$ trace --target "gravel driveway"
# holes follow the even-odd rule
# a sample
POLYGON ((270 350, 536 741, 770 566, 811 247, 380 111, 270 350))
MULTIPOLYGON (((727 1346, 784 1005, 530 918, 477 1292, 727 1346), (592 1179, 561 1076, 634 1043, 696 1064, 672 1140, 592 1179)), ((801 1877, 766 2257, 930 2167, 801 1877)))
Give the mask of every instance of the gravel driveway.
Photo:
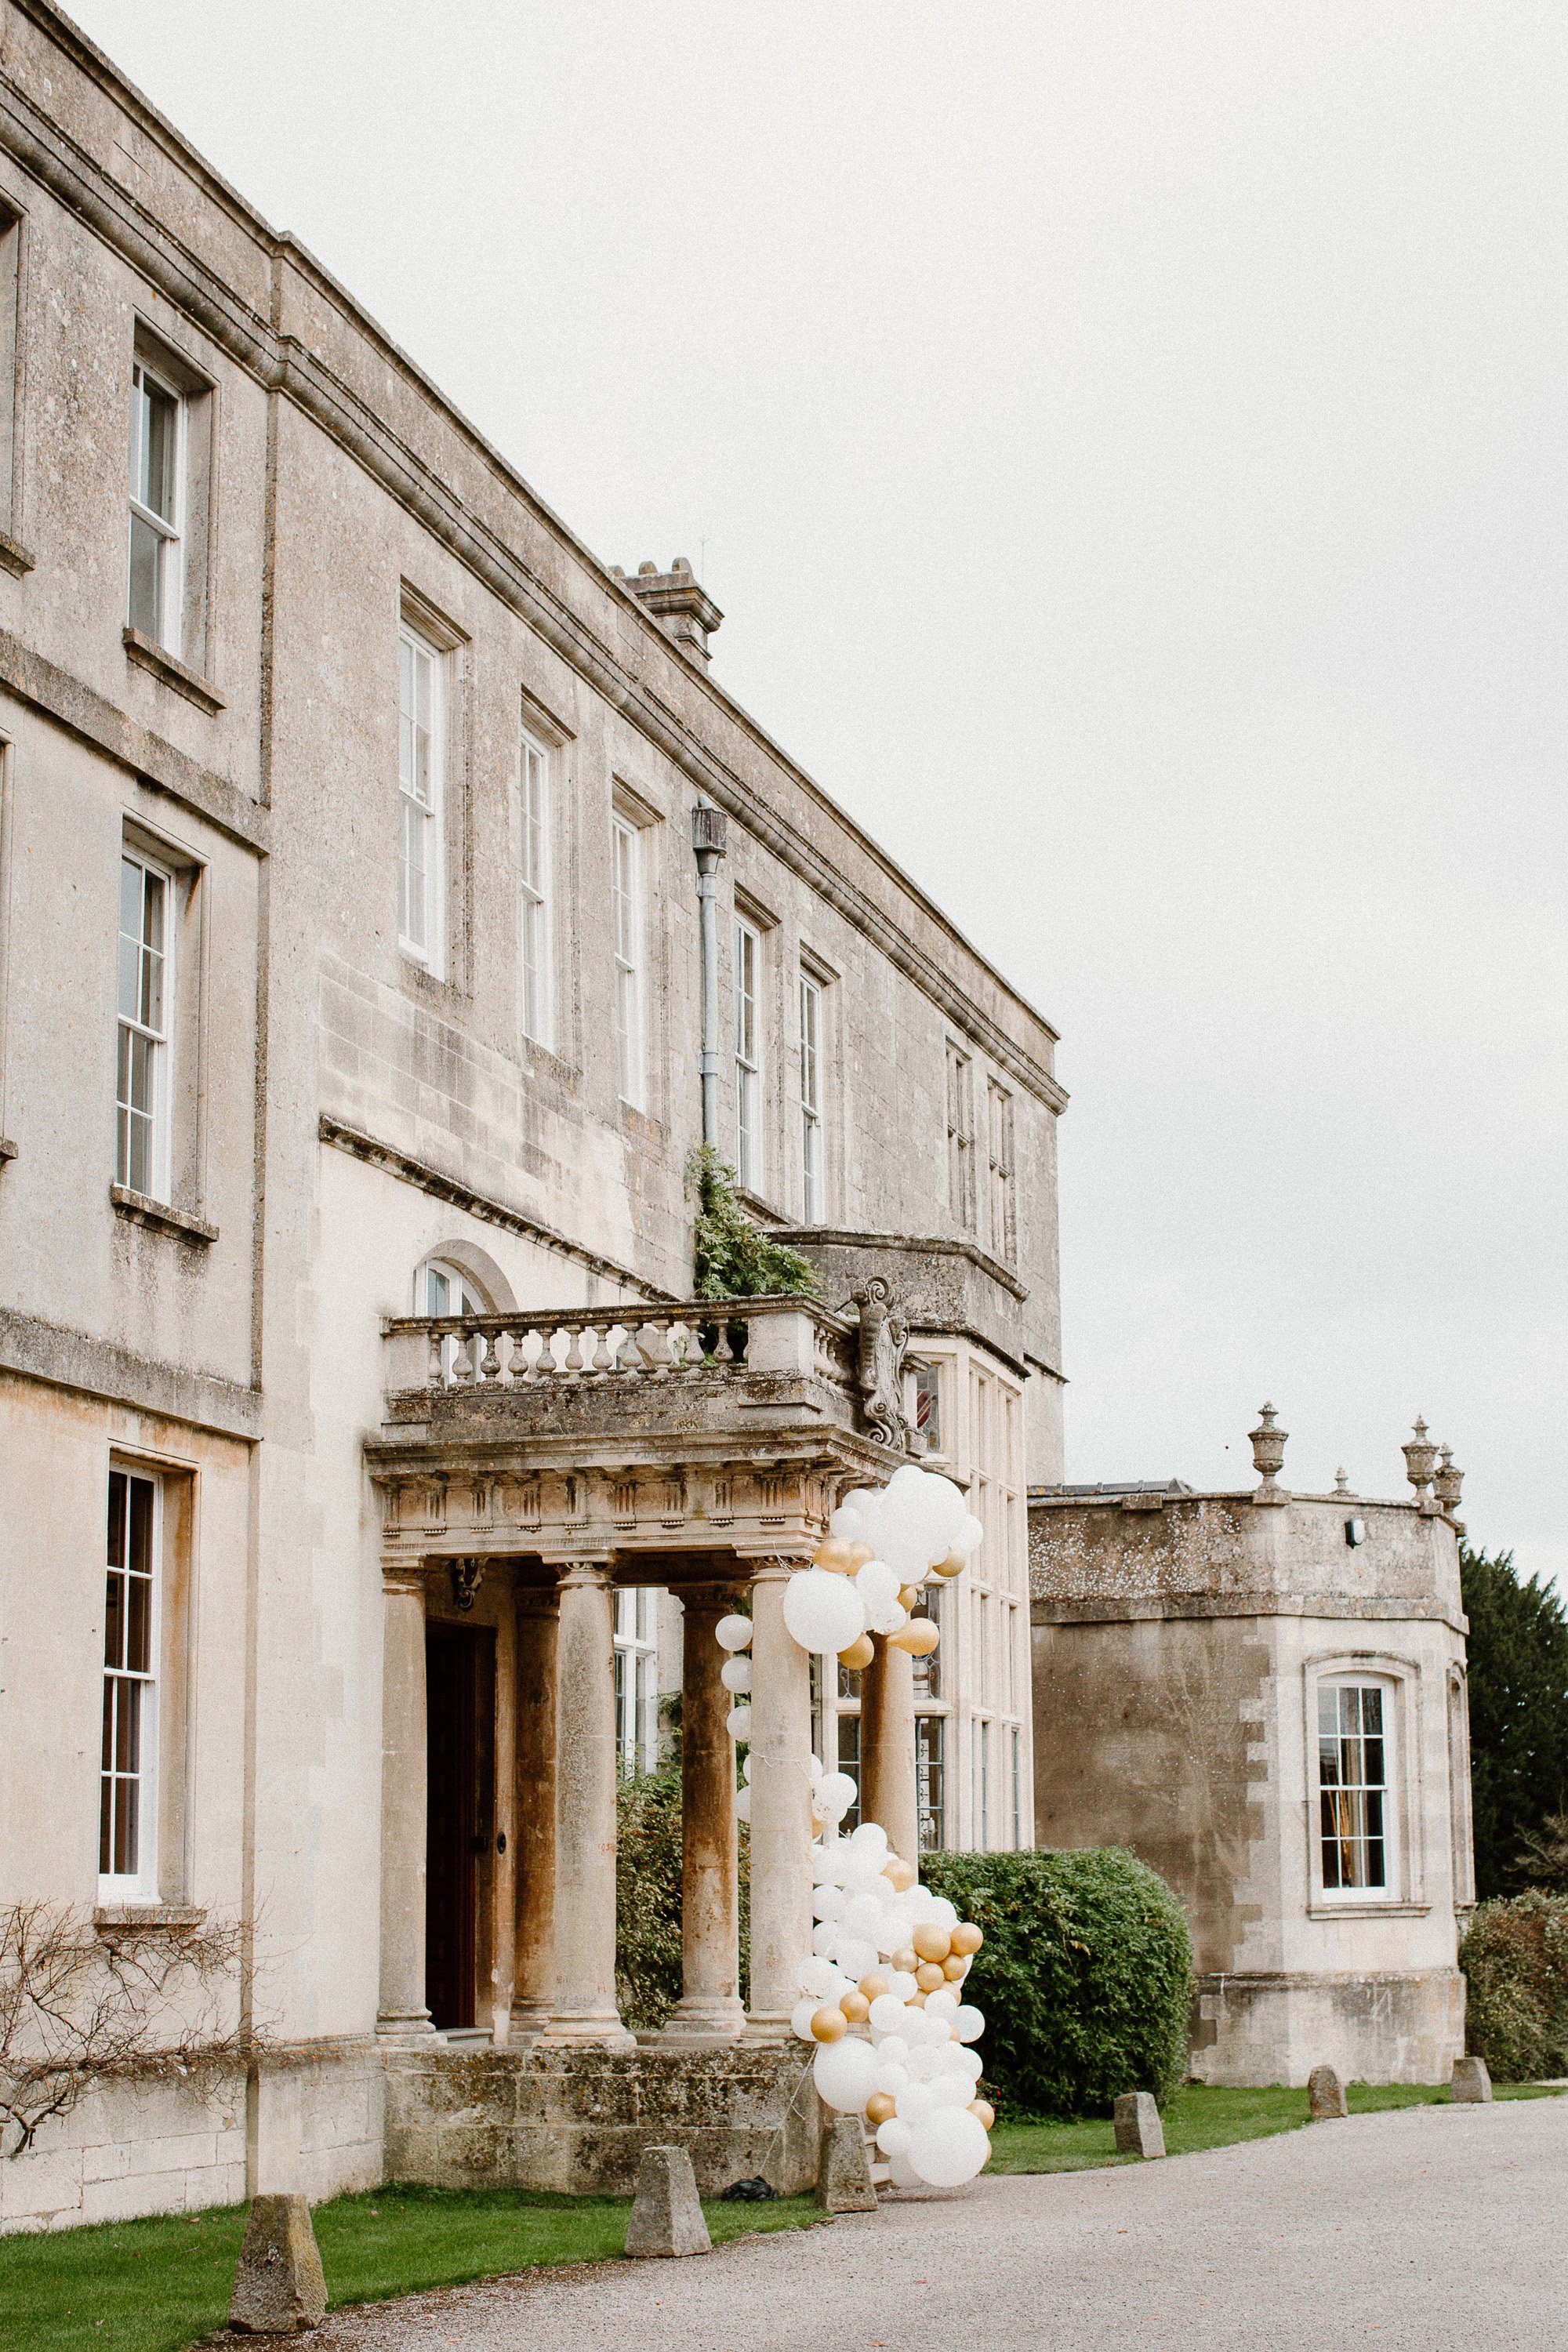
POLYGON ((1330 2123, 1226 2150, 1081 2174, 984 2179, 964 2192, 895 2195, 873 2216, 843 2217, 820 2229, 749 2241, 688 2261, 598 2264, 431 2294, 337 2315, 313 2340, 320 2352, 1341 2352, 1354 2340, 1422 2352, 1514 2352, 1568 2346, 1568 2101, 1542 2100, 1469 2107, 1426 2107, 1330 2123))

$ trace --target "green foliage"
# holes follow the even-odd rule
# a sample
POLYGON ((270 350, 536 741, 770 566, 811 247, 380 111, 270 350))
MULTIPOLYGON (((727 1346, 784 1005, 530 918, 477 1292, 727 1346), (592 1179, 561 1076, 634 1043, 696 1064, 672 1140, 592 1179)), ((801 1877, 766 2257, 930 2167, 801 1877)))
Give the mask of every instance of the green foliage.
MULTIPOLYGON (((682 1888, 681 1775, 678 1765, 623 1780, 617 1801, 616 1915, 616 1972, 618 2004, 624 2022, 633 2029, 654 2030, 666 2022, 680 1995, 682 1979, 682 1888)), ((739 1887, 742 1998, 745 1998, 749 1969, 749 1836, 744 1823, 739 1831, 739 1887)))
POLYGON ((1568 1619, 1555 1592, 1542 1589, 1535 1579, 1521 1584, 1510 1553, 1491 1556, 1461 1549, 1462 1602, 1468 1619, 1469 1702, 1477 1889, 1483 1900, 1515 1892, 1535 1875, 1524 1841, 1568 1807, 1568 1619))
POLYGON ((1181 1903, 1163 1878, 1123 1849, 925 1856, 921 1878, 985 1934, 964 1990, 986 2014, 984 2084, 1005 2117, 1104 2115, 1119 2094, 1140 2089, 1169 2100, 1186 2071, 1193 1969, 1191 1944, 1181 1903))
POLYGON ((700 1300, 816 1293, 819 1287, 814 1269, 804 1255, 773 1240, 747 1216, 735 1195, 735 1171, 721 1160, 713 1146, 704 1144, 690 1154, 688 1170, 688 1192, 696 1194, 698 1207, 694 1227, 694 1297, 700 1300))
POLYGON ((1482 1903, 1474 1915, 1458 1956, 1468 1985, 1467 2040, 1469 2052, 1484 2058, 1490 2072, 1502 2081, 1531 2081, 1568 2074, 1568 1901, 1531 1889, 1513 1898, 1482 1903))
POLYGON ((1568 1896, 1568 1813, 1561 1812, 1546 1816, 1539 1830, 1528 1831, 1522 1836, 1515 1866, 1530 1885, 1551 1895, 1568 1896))

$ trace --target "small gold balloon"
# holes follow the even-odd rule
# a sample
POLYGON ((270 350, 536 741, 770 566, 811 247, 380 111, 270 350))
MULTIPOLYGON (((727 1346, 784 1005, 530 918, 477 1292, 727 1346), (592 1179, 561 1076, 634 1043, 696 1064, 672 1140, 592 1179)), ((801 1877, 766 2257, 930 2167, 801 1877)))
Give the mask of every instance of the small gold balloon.
POLYGON ((868 2016, 870 2002, 858 1990, 841 1994, 838 1999, 838 2007, 851 2024, 865 2022, 868 2016))
POLYGON ((867 2103, 865 2111, 868 2121, 874 2128, 891 2119, 896 2115, 896 2100, 891 2095, 879 2092, 871 2095, 867 2103))
POLYGON ((876 1556, 872 1545, 858 1540, 849 1545, 851 1559, 850 1573, 856 1572, 876 1556))
POLYGON ((858 1990, 868 2004, 890 1991, 889 1977, 879 1971, 871 1971, 859 1980, 858 1990))
POLYGON ((834 1573, 850 1573, 852 1547, 847 1539, 828 1535, 821 1543, 813 1556, 813 1565, 834 1573))
POLYGON ((905 1948, 892 1955, 891 1964, 894 1970, 913 1974, 919 1964, 920 1956, 911 1948, 905 1948))
POLYGON ((917 1985, 921 1992, 930 1993, 941 1988, 946 1981, 943 1968, 940 1963, 926 1961, 921 1964, 915 1972, 917 1985))
POLYGON ((970 1964, 966 1957, 953 1953, 942 1965, 944 1976, 951 1982, 960 1982, 967 1973, 970 1964))
POLYGON ((918 1872, 912 1864, 895 1856, 884 1866, 882 1874, 888 1880, 895 1892, 904 1892, 916 1884, 918 1872))
POLYGON ((923 2008, 926 2002, 926 1995, 923 1990, 919 1990, 910 1997, 907 2005, 923 2008))
POLYGON ((928 1618, 914 1618, 887 1638, 890 1646, 896 1646, 917 1657, 930 1656, 939 1645, 940 1633, 936 1625, 928 1618))
POLYGON ((967 1554, 953 1551, 934 1566, 931 1572, 938 1577, 949 1579, 960 1574, 967 1563, 967 1554))
POLYGON ((916 1927, 911 1938, 913 1948, 920 1960, 940 1964, 951 1955, 952 1942, 950 1931, 935 1923, 927 1921, 916 1927))
POLYGON ((994 2111, 990 2102, 983 2098, 977 2098, 969 2103, 968 2111, 977 2116, 987 2132, 991 2131, 994 2124, 994 2111))
POLYGON ((950 1947, 953 1953, 963 1956, 971 1956, 979 1951, 984 1942, 983 1931, 973 1923, 962 1922, 951 1931, 950 1947))
POLYGON ((912 1584, 907 1584, 900 1587, 898 1596, 899 1604, 908 1612, 913 1609, 919 1598, 920 1587, 912 1584))
POLYGON ((847 2032, 848 2021, 842 2009, 835 2005, 826 2005, 814 2012, 810 2021, 811 2032, 814 2038, 820 2042, 828 2043, 836 2042, 847 2032))
POLYGON ((838 1663, 850 1671, 861 1671, 872 1664, 875 1654, 874 1646, 869 1636, 862 1633, 854 1643, 838 1654, 838 1663))

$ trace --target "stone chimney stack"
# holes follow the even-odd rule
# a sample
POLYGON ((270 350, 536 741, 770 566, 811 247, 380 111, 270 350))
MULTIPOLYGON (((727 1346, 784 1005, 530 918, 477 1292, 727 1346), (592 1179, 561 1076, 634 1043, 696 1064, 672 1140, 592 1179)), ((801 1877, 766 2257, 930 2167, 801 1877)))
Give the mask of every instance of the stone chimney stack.
POLYGON ((679 648, 695 662, 706 667, 710 658, 708 638, 721 624, 723 614, 700 584, 687 558, 676 557, 668 572, 660 572, 651 561, 642 562, 636 575, 628 576, 617 566, 612 572, 641 601, 679 648))

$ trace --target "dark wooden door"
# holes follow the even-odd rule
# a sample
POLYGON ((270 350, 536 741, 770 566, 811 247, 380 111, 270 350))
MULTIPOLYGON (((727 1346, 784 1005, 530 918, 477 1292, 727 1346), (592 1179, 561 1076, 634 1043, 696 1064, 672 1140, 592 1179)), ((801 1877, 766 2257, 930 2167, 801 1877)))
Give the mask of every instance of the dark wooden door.
POLYGON ((481 1888, 488 1880, 489 1831, 493 1807, 490 1727, 494 1683, 494 1633, 489 1629, 435 1623, 426 1629, 428 1794, 426 1909, 426 2005, 438 2030, 475 2024, 481 1888))

